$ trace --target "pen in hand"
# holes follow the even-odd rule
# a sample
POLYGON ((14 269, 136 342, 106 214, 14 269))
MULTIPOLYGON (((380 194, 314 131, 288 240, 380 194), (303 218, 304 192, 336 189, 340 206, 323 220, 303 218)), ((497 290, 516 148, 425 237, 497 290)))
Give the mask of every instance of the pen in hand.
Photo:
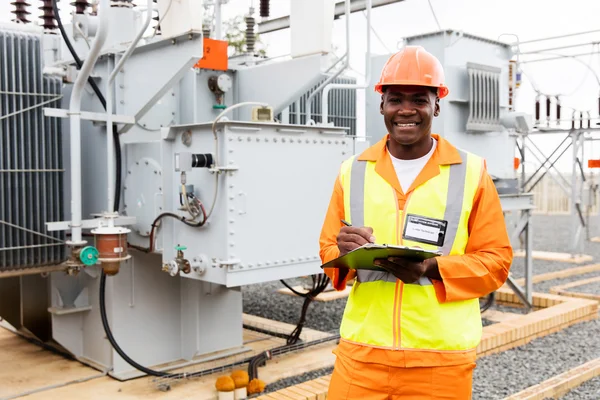
MULTIPOLYGON (((352 224, 343 219, 341 219, 341 221, 345 226, 352 227, 352 224)), ((369 239, 367 240, 371 243, 375 243, 375 238, 374 236, 370 236, 370 237, 364 239, 369 239)))

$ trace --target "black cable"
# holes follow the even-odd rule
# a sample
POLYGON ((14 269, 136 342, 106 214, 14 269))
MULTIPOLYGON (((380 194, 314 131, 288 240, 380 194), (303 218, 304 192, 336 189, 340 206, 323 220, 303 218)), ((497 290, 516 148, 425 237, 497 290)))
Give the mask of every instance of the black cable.
POLYGON ((140 371, 152 376, 162 377, 169 375, 169 373, 153 370, 145 367, 137 363, 128 356, 120 347, 115 340, 113 336, 107 319, 106 310, 105 297, 106 275, 102 269, 100 285, 100 311, 103 327, 109 341, 118 354, 129 364, 140 371))
MULTIPOLYGON (((120 138, 116 124, 113 124, 113 137, 115 149, 116 172, 115 183, 115 195, 113 207, 114 211, 118 211, 120 205, 121 185, 121 179, 122 169, 121 164, 122 160, 120 138)), ((64 28, 59 12, 57 4, 59 0, 53 0, 52 2, 53 10, 57 24, 66 45, 70 53, 78 67, 78 70, 82 68, 83 63, 78 56, 69 39, 64 28)), ((104 97, 93 78, 89 75, 88 81, 97 96, 106 112, 106 101, 104 97)))
POLYGON ((485 300, 483 304, 480 304, 480 313, 482 313, 486 311, 494 304, 495 298, 495 292, 491 292, 491 293, 486 296, 485 295, 485 300))
POLYGON ((305 323, 309 307, 312 302, 316 297, 324 291, 329 283, 329 278, 324 274, 320 274, 317 276, 312 275, 313 281, 313 285, 312 289, 307 293, 302 307, 301 314, 299 321, 296 327, 287 340, 287 344, 290 345, 297 343, 300 339, 301 334, 305 323))
MULTIPOLYGON (((81 69, 83 64, 81 60, 78 56, 69 39, 64 28, 59 12, 58 7, 58 0, 53 0, 52 3, 56 21, 57 21, 58 27, 67 46, 73 58, 79 69, 81 69)), ((92 87, 94 91, 98 97, 104 108, 106 111, 106 103, 105 99, 95 82, 91 76, 89 76, 88 81, 92 87)))

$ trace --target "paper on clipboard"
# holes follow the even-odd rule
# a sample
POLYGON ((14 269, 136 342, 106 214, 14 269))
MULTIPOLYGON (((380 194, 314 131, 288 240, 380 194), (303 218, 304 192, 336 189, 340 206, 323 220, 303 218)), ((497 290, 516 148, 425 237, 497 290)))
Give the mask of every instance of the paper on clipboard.
POLYGON ((338 268, 361 269, 384 271, 384 269, 373 265, 376 259, 385 259, 389 257, 400 257, 420 261, 442 255, 442 253, 437 251, 431 251, 418 248, 403 246, 386 245, 370 244, 366 244, 342 256, 323 264, 320 268, 338 268))

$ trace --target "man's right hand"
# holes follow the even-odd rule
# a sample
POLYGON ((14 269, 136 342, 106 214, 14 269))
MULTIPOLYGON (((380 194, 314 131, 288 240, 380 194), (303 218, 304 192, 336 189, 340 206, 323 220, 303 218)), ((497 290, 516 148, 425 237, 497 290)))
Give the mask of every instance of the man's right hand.
POLYGON ((340 231, 337 237, 337 244, 340 251, 340 257, 351 251, 368 243, 375 243, 375 238, 373 235, 373 229, 369 227, 361 227, 343 226, 340 231))

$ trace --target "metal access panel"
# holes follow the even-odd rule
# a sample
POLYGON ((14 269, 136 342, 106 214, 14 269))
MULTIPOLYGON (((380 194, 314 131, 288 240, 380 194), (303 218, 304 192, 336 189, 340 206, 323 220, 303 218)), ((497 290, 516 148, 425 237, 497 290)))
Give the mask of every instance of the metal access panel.
POLYGON ((63 199, 63 171, 61 147, 61 125, 57 119, 44 117, 41 105, 58 108, 62 94, 62 81, 58 78, 45 77, 42 72, 43 60, 42 35, 34 30, 4 27, 0 31, 0 273, 12 270, 20 270, 60 263, 65 259, 64 232, 46 232, 45 223, 63 219, 62 207, 63 199))
POLYGON ((177 154, 215 154, 218 142, 218 166, 225 169, 219 176, 205 168, 195 168, 187 174, 187 185, 193 185, 194 194, 201 199, 207 211, 213 210, 205 226, 197 228, 187 226, 173 218, 163 219, 156 247, 162 247, 164 263, 175 258, 177 245, 186 246, 185 258, 200 260, 204 271, 200 273, 193 272, 181 276, 225 285, 230 287, 320 273, 319 236, 337 175, 342 162, 354 153, 354 140, 341 128, 289 125, 274 123, 224 122, 217 125, 217 143, 211 129, 211 124, 179 126, 165 129, 161 160, 163 181, 162 208, 166 210, 178 210, 180 206, 180 173, 175 170, 174 159, 177 154), (216 203, 212 205, 217 186, 216 203))
MULTIPOLYGON (((501 125, 502 117, 508 113, 508 70, 512 52, 508 44, 462 32, 447 30, 405 38, 403 44, 422 46, 440 60, 444 69, 447 84, 450 91, 449 95, 440 101, 441 113, 433 122, 432 131, 449 140, 456 146, 485 158, 489 173, 501 179, 511 179, 515 177, 514 162, 516 141, 501 125)), ((366 91, 366 105, 367 133, 372 143, 387 134, 383 120, 379 112, 381 97, 378 93, 366 91)), ((372 60, 373 71, 380 71, 391 55, 375 56, 372 60)))

